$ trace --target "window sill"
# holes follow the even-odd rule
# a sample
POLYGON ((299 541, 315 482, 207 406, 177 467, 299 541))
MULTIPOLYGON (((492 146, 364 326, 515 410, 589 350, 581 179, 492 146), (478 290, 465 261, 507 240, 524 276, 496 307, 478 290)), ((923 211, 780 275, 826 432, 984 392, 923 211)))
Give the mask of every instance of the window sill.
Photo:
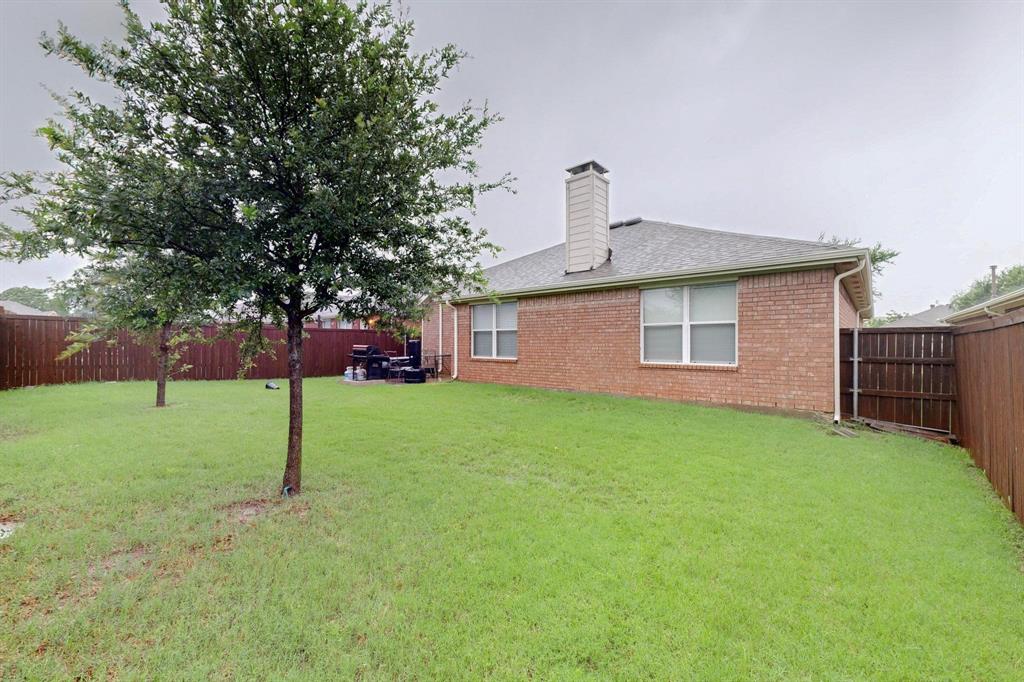
POLYGON ((470 356, 471 361, 491 362, 506 363, 516 363, 519 358, 492 357, 470 356))
POLYGON ((716 364, 682 363, 648 362, 640 361, 640 368, 669 369, 699 371, 719 371, 734 372, 739 370, 738 364, 716 364))

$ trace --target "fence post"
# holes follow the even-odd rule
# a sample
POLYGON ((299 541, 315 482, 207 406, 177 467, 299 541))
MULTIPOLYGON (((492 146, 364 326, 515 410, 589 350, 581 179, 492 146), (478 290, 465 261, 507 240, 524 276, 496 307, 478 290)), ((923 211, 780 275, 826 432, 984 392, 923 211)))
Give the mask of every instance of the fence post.
POLYGON ((859 389, 859 363, 860 359, 859 344, 859 320, 853 329, 852 358, 852 409, 853 419, 856 420, 859 415, 858 409, 859 389))

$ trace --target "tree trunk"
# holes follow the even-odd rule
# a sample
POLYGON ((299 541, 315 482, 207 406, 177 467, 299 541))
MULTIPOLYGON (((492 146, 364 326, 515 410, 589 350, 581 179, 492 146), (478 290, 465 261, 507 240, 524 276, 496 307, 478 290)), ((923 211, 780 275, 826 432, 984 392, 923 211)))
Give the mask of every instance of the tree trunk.
POLYGON ((289 317, 287 346, 288 350, 289 392, 289 432, 287 458, 282 487, 282 494, 298 495, 301 491, 302 425, 303 414, 302 395, 302 382, 303 376, 302 351, 303 321, 301 317, 295 318, 289 317))
POLYGON ((157 390, 156 399, 156 407, 164 407, 166 404, 165 400, 167 376, 169 372, 170 340, 172 333, 171 323, 165 323, 161 328, 159 335, 158 346, 158 353, 156 375, 157 390))

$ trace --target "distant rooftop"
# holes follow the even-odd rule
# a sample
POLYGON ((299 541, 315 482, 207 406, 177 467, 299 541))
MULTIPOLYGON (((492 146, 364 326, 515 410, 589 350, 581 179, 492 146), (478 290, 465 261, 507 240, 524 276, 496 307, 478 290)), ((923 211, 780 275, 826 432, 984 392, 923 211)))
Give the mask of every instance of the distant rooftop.
POLYGON ((32 307, 14 301, 6 300, 0 300, 0 308, 3 308, 5 313, 11 314, 22 315, 49 316, 58 316, 58 313, 51 311, 42 311, 32 307))
POLYGON ((943 318, 953 313, 952 307, 947 304, 936 304, 925 310, 919 312, 887 323, 880 326, 885 328, 896 327, 914 327, 943 326, 948 323, 942 322, 943 318))

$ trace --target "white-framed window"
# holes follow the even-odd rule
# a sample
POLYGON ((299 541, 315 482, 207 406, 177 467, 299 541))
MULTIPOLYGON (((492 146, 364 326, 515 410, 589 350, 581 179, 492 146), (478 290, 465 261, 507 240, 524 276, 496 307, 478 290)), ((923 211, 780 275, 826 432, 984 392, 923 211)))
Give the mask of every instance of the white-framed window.
POLYGON ((737 317, 736 284, 732 282, 723 284, 695 285, 643 290, 641 298, 641 361, 651 363, 736 365, 737 360, 737 317))
POLYGON ((506 358, 515 359, 517 355, 517 301, 497 304, 471 305, 472 327, 472 356, 484 358, 506 358))

